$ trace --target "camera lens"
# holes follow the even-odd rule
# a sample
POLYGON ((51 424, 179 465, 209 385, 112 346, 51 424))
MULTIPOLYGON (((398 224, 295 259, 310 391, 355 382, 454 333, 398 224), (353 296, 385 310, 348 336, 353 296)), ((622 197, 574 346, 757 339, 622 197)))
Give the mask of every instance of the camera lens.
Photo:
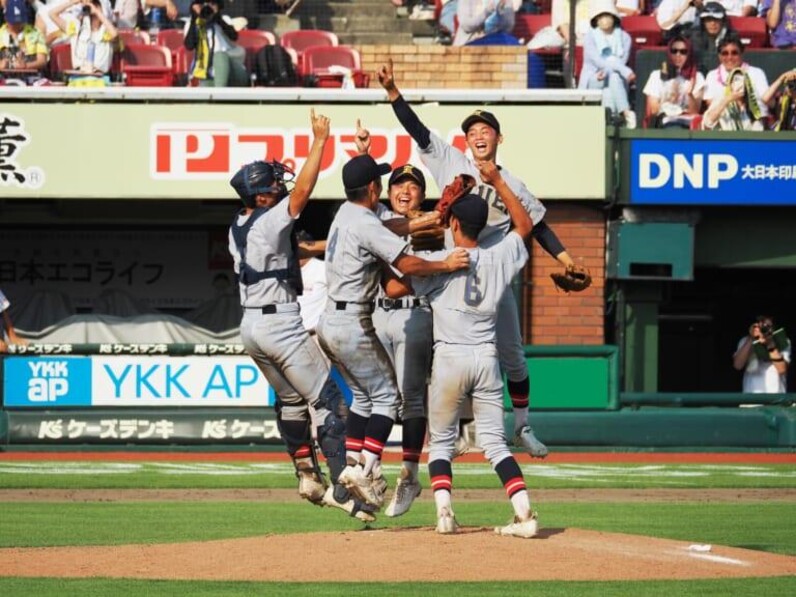
POLYGON ((210 4, 208 3, 204 3, 200 11, 200 16, 206 19, 212 16, 213 14, 213 10, 210 4))
POLYGON ((91 10, 90 6, 86 5, 85 4, 82 8, 82 14, 86 16, 89 16, 91 12, 91 10))

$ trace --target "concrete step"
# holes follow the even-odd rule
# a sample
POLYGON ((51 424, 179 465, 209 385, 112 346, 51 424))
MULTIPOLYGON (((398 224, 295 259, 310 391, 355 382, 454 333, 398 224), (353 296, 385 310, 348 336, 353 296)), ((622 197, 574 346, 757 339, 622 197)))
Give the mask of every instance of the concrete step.
POLYGON ((376 17, 372 18, 357 16, 352 18, 342 17, 334 17, 330 20, 331 30, 338 34, 359 32, 376 33, 389 37, 394 34, 398 34, 407 33, 412 34, 414 30, 409 21, 396 19, 393 17, 376 17))
POLYGON ((300 9, 295 12, 293 16, 298 16, 302 18, 313 16, 321 17, 342 16, 355 16, 355 15, 368 17, 377 16, 396 16, 396 10, 388 0, 364 0, 366 1, 348 2, 342 2, 338 1, 330 2, 323 2, 303 3, 300 9))
POLYGON ((346 45, 379 45, 383 44, 400 45, 409 45, 413 44, 413 37, 411 33, 396 33, 386 36, 382 33, 344 33, 338 34, 340 43, 346 45))

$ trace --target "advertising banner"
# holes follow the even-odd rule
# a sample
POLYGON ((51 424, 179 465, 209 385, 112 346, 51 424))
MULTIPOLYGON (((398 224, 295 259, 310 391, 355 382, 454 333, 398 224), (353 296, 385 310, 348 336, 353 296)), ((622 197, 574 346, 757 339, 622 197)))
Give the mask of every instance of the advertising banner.
POLYGON ((4 359, 4 407, 9 408, 53 408, 82 406, 165 407, 194 406, 204 407, 273 406, 274 392, 250 358, 244 356, 192 357, 145 356, 47 356, 43 357, 8 357, 4 359))
MULTIPOLYGON (((354 138, 358 118, 372 132, 371 155, 396 167, 409 162, 421 165, 419 152, 386 103, 359 104, 241 104, 91 103, 5 103, 0 111, 0 137, 6 149, 1 156, 0 198, 133 198, 212 199, 235 198, 227 182, 240 166, 253 160, 276 159, 297 170, 305 163, 311 144, 310 108, 330 117, 332 129, 321 164, 321 172, 313 197, 321 199, 343 199, 342 165, 357 153, 354 138)), ((504 135, 497 161, 521 178, 533 193, 544 199, 605 199, 605 147, 604 110, 598 105, 511 104, 491 107, 500 121, 504 135), (572 164, 577 164, 577 175, 573 176, 572 164)), ((416 105, 417 114, 432 131, 459 149, 466 149, 460 122, 481 104, 432 104, 416 105)), ((427 171, 429 198, 437 197, 439 193, 427 171)))
POLYGON ((659 140, 631 140, 631 165, 630 204, 684 205, 796 205, 796 154, 793 140, 705 140, 659 139, 659 140))
POLYGON ((282 441, 273 410, 249 409, 243 411, 159 410, 135 410, 126 412, 117 410, 77 410, 65 412, 17 411, 8 411, 8 443, 13 444, 133 444, 140 445, 157 444, 258 444, 281 445, 282 441))

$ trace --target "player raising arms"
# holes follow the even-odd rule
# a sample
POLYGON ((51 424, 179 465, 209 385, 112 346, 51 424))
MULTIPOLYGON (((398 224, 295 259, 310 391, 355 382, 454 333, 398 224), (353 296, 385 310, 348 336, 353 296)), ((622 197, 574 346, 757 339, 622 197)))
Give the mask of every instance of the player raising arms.
POLYGON ((311 110, 311 122, 314 138, 310 152, 292 190, 288 190, 286 176, 289 172, 281 163, 260 161, 245 165, 235 174, 230 183, 246 206, 234 219, 229 234, 229 247, 238 276, 243 314, 241 325, 241 336, 244 346, 277 394, 277 424, 294 464, 299 482, 299 495, 315 504, 338 507, 366 523, 373 521, 375 509, 350 496, 337 479, 345 466, 344 422, 335 415, 333 404, 339 390, 330 377, 329 367, 320 350, 303 326, 297 299, 302 290, 297 242, 293 230, 294 224, 307 204, 318 177, 323 149, 329 136, 330 119, 311 110), (311 435, 310 422, 329 467, 333 485, 327 488, 318 466, 311 435))
POLYGON ((455 197, 450 197, 452 185, 443 192, 442 205, 449 199, 455 200, 444 218, 449 221, 455 247, 466 249, 470 255, 470 266, 465 270, 421 279, 401 280, 391 276, 385 283, 386 294, 394 299, 411 293, 427 296, 432 308, 434 345, 428 412, 429 436, 429 471, 437 512, 437 532, 443 534, 456 533, 457 527, 452 505, 452 464, 461 412, 465 402, 471 400, 477 433, 477 440, 501 481, 514 509, 514 522, 495 529, 498 534, 526 538, 533 537, 537 531, 536 514, 531 510, 530 499, 521 470, 507 446, 503 422, 503 385, 497 346, 497 321, 501 296, 507 292, 513 278, 523 269, 528 258, 527 244, 532 232, 532 220, 493 162, 478 162, 479 178, 497 190, 515 227, 500 240, 486 247, 477 240, 487 223, 489 207, 482 198, 463 189, 455 197))
POLYGON ((346 423, 348 465, 340 476, 340 481, 356 495, 369 504, 382 507, 387 485, 381 473, 381 455, 396 418, 398 391, 393 366, 374 329, 372 318, 383 263, 388 264, 403 274, 422 275, 454 271, 468 266, 467 252, 463 250, 449 254, 444 261, 427 261, 407 253, 407 242, 383 226, 375 212, 382 190, 381 177, 391 171, 389 164, 377 164, 370 155, 364 154, 353 158, 344 165, 342 176, 347 200, 339 209, 331 225, 327 241, 326 262, 328 301, 317 328, 318 338, 324 350, 336 366, 351 389, 354 397, 346 423))
MULTIPOLYGON (((488 205, 488 219, 478 239, 481 246, 487 247, 500 241, 508 233, 511 223, 507 209, 493 185, 480 179, 480 164, 496 162, 498 145, 502 142, 501 128, 497 118, 490 112, 477 110, 463 121, 462 129, 473 158, 469 158, 434 134, 424 125, 399 92, 394 79, 392 59, 378 71, 379 81, 386 91, 394 112, 402 125, 418 145, 422 162, 430 170, 439 188, 445 187, 459 174, 465 173, 482 182, 473 190, 488 205)), ((547 447, 537 439, 528 423, 529 385, 527 367, 519 323, 518 311, 513 292, 507 290, 501 298, 497 324, 498 347, 500 362, 508 381, 507 388, 513 404, 515 417, 515 445, 525 448, 531 456, 544 458, 548 453, 547 447)), ((545 250, 568 269, 576 266, 555 234, 544 222, 545 208, 538 199, 531 194, 523 182, 501 167, 502 177, 533 221, 533 236, 545 250)))

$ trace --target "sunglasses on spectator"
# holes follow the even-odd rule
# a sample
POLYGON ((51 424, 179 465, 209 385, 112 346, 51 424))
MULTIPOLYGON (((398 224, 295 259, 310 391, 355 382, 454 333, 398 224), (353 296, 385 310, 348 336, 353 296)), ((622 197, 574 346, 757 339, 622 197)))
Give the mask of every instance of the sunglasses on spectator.
POLYGON ((724 50, 720 52, 721 57, 730 56, 739 56, 740 52, 737 50, 724 50))
POLYGON ((670 53, 674 54, 687 55, 689 51, 685 48, 672 48, 670 53))

